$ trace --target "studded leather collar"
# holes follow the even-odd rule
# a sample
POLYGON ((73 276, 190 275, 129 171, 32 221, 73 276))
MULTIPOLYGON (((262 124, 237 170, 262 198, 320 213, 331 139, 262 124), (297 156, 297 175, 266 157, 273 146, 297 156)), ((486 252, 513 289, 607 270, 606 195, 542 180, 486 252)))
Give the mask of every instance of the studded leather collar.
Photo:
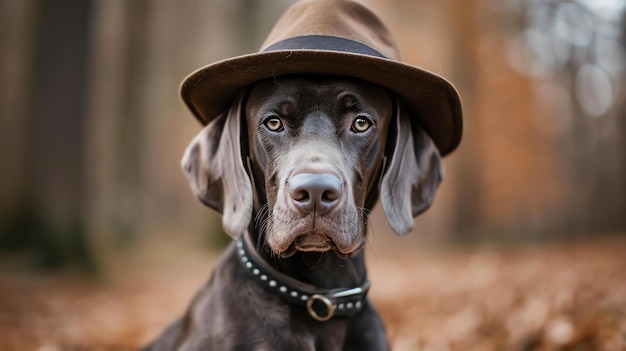
POLYGON ((319 321, 326 321, 334 317, 346 317, 353 316, 361 310, 365 302, 366 296, 371 283, 366 279, 362 285, 352 288, 322 289, 295 279, 280 272, 271 267, 256 251, 251 241, 249 233, 247 231, 238 238, 236 245, 239 258, 243 268, 255 282, 268 292, 292 304, 305 307, 311 317, 319 321))

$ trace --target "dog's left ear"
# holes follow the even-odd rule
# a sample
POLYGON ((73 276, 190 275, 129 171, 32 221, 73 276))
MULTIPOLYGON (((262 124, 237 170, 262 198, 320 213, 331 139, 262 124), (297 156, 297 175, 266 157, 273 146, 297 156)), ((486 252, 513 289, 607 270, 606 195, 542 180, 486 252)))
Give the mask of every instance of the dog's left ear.
POLYGON ((182 167, 188 179, 194 194, 205 204, 222 214, 223 227, 230 236, 235 237, 241 235, 248 226, 251 219, 253 197, 251 183, 242 161, 241 144, 241 115, 243 111, 243 95, 235 100, 230 110, 224 113, 208 124, 192 141, 186 150, 182 160, 182 167))
POLYGON ((443 169, 440 155, 438 150, 431 139, 416 121, 412 121, 407 109, 399 98, 396 98, 395 108, 396 112, 395 120, 396 126, 396 141, 391 160, 382 180, 381 187, 381 199, 384 212, 390 225, 396 234, 405 235, 413 229, 413 218, 428 209, 433 201, 436 190, 443 177, 443 169))

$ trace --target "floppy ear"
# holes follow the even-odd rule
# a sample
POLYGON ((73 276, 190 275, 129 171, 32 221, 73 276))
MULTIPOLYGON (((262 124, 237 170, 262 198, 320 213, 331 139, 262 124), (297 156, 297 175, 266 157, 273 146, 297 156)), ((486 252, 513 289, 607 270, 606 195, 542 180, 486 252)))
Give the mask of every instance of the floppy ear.
POLYGON ((396 141, 390 163, 383 177, 381 187, 381 197, 383 209, 389 223, 396 234, 405 235, 413 229, 413 218, 429 208, 433 200, 437 188, 443 177, 443 171, 440 154, 431 139, 417 123, 412 121, 406 108, 398 98, 396 98, 396 141))
POLYGON ((190 183, 193 192, 203 203, 222 214, 223 227, 227 233, 233 237, 237 237, 247 228, 251 218, 253 195, 250 181, 242 161, 240 137, 241 129, 241 114, 243 110, 243 100, 241 96, 235 100, 231 109, 211 122, 195 137, 187 148, 182 160, 182 167, 190 183))

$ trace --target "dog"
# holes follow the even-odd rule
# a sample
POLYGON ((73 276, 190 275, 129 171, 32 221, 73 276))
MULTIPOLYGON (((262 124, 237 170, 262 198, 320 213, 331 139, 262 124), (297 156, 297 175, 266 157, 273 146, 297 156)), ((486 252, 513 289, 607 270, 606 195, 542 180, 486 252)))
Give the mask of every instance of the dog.
POLYGON ((412 231, 413 218, 430 207, 443 176, 441 157, 454 149, 460 140, 460 103, 453 86, 432 73, 397 62, 395 54, 381 55, 390 36, 374 14, 356 2, 315 0, 296 4, 280 20, 260 53, 227 60, 205 67, 187 77, 181 89, 184 101, 205 126, 185 151, 182 166, 195 195, 205 204, 221 213, 225 231, 234 238, 217 263, 208 283, 197 293, 184 316, 170 326, 146 350, 389 350, 382 320, 367 296, 369 285, 364 258, 368 216, 379 198, 390 226, 400 236, 412 231), (347 27, 360 23, 383 41, 363 43, 347 34, 360 32, 347 27), (297 33, 311 25, 317 35, 297 33), (414 94, 406 90, 406 79, 413 80, 414 94), (327 27, 320 18, 332 22, 327 27), (383 72, 371 72, 375 66, 383 72))

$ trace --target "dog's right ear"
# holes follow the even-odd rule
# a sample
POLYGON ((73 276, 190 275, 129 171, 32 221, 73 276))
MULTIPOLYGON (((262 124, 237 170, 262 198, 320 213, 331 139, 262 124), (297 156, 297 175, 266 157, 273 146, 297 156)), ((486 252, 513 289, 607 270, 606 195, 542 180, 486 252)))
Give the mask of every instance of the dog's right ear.
POLYGON ((253 197, 251 183, 242 161, 240 137, 241 129, 241 113, 243 113, 243 97, 238 97, 230 109, 208 124, 192 141, 185 151, 182 161, 182 167, 189 181, 194 194, 206 205, 222 214, 223 227, 230 236, 235 237, 241 235, 248 226, 251 219, 253 197))

